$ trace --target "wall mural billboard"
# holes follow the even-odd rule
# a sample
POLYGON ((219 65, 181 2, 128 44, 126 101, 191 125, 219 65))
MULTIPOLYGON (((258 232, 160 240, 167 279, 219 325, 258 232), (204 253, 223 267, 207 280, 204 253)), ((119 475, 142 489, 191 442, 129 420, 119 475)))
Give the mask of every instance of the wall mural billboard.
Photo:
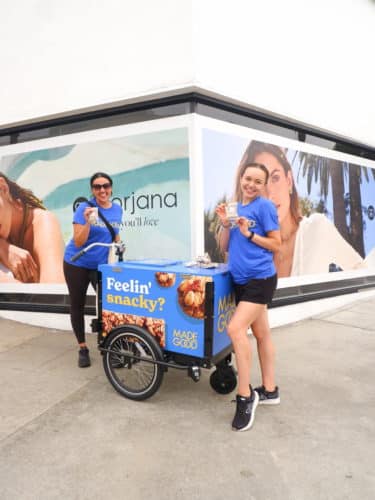
POLYGON ((187 126, 111 138, 1 156, 0 165, 0 283, 64 283, 62 264, 64 247, 72 236, 73 202, 80 197, 91 197, 89 179, 93 173, 99 171, 108 173, 113 179, 113 202, 121 205, 124 213, 120 234, 127 248, 125 257, 130 259, 155 257, 162 258, 188 259, 191 251, 190 219, 189 150, 187 126))
POLYGON ((238 200, 236 193, 236 177, 239 166, 246 162, 263 163, 269 171, 269 180, 264 195, 272 200, 277 207, 282 239, 282 246, 275 259, 278 276, 282 278, 367 268, 375 270, 375 169, 332 157, 313 153, 283 145, 279 136, 273 144, 271 139, 246 138, 220 131, 204 128, 202 132, 204 176, 204 203, 205 251, 216 261, 223 261, 226 257, 219 252, 216 239, 219 224, 214 210, 218 203, 238 200))
MULTIPOLYGON (((192 251, 191 232, 191 199, 188 127, 183 125, 161 130, 128 133, 125 125, 116 135, 78 140, 71 144, 3 155, 0 160, 0 283, 16 283, 63 284, 62 259, 64 248, 72 235, 73 204, 78 197, 90 197, 89 179, 95 171, 104 171, 111 175, 114 181, 113 202, 121 205, 124 211, 120 236, 127 246, 125 258, 134 259, 159 258, 190 259, 192 251)), ((323 274, 336 271, 375 268, 375 169, 350 161, 346 155, 332 155, 321 148, 309 149, 306 145, 242 128, 239 134, 226 126, 223 130, 202 126, 202 168, 197 174, 197 182, 203 182, 203 199, 204 213, 204 247, 195 250, 208 252, 214 261, 223 261, 226 257, 220 254, 215 237, 218 228, 215 207, 220 202, 234 199, 236 172, 242 161, 263 162, 271 173, 266 195, 277 205, 282 234, 283 247, 276 261, 279 277, 286 277, 323 274)), ((1 285, 2 292, 8 289, 1 285)))

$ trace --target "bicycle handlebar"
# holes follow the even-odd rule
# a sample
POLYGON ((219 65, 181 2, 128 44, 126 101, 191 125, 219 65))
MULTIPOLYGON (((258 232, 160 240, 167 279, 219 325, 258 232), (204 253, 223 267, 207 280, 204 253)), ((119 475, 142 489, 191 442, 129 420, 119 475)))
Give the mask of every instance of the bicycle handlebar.
POLYGON ((85 253, 85 250, 83 250, 79 252, 78 253, 71 257, 71 261, 73 262, 75 261, 85 253))
POLYGON ((115 243, 116 242, 110 243, 105 243, 97 242, 89 245, 71 257, 71 261, 73 262, 75 261, 93 247, 98 246, 110 247, 114 247, 116 250, 116 255, 118 255, 120 261, 124 260, 123 259, 123 254, 125 251, 126 247, 124 243, 123 242, 115 243))

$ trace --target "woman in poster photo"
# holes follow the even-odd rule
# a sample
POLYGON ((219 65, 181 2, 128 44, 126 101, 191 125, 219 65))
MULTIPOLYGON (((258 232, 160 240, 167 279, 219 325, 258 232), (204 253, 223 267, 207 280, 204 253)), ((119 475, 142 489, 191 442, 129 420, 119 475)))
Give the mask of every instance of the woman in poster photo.
POLYGON ((60 227, 58 221, 53 213, 45 209, 42 202, 29 190, 24 188, 7 178, 4 174, 0 172, 0 282, 45 283, 63 283, 64 279, 62 263, 64 245, 60 227))
MULTIPOLYGON (((293 177, 291 166, 286 157, 282 148, 275 145, 252 140, 243 156, 238 169, 240 172, 242 163, 251 162, 258 162, 265 165, 269 173, 269 180, 266 190, 267 196, 276 206, 280 225, 281 237, 281 247, 275 254, 275 261, 278 277, 283 277, 321 273, 328 273, 330 264, 334 264, 343 270, 348 270, 366 266, 363 259, 341 235, 335 226, 324 214, 314 213, 307 217, 301 215, 298 195, 293 177)), ((237 173, 236 181, 235 196, 238 199, 240 189, 239 174, 237 173)))
POLYGON ((107 173, 97 172, 90 177, 90 185, 92 196, 89 201, 93 205, 83 202, 78 205, 73 217, 73 237, 66 246, 64 258, 64 272, 70 296, 70 315, 72 327, 79 347, 78 358, 78 364, 80 368, 89 367, 91 363, 85 335, 84 309, 88 287, 90 283, 96 289, 98 265, 108 262, 109 247, 97 246, 84 253, 73 262, 72 257, 88 246, 94 243, 111 243, 114 235, 114 241, 120 241, 119 231, 122 221, 123 210, 120 205, 111 201, 113 181, 107 173), (113 229, 111 231, 97 215, 99 210, 113 229))
POLYGON ((263 404, 277 404, 280 400, 274 377, 274 348, 269 327, 267 306, 271 301, 278 282, 272 254, 280 247, 280 233, 276 207, 267 199, 262 197, 269 175, 266 166, 251 162, 247 163, 243 162, 238 174, 239 190, 237 208, 233 223, 229 220, 226 204, 219 204, 215 210, 222 225, 217 238, 222 252, 228 251, 229 270, 233 279, 236 303, 236 309, 227 330, 233 345, 238 373, 238 393, 236 399, 236 410, 231 429, 244 432, 252 426, 258 401, 263 404), (261 368, 263 386, 253 389, 250 384, 251 347, 247 333, 249 324, 257 341, 258 355, 261 368))

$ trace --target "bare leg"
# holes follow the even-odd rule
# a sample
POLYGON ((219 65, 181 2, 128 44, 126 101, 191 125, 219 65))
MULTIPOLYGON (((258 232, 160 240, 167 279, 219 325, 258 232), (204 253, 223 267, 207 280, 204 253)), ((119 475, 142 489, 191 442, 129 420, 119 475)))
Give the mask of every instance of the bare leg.
POLYGON ((236 362, 238 373, 238 394, 245 397, 250 397, 250 391, 249 387, 250 381, 251 355, 251 348, 247 332, 249 324, 253 324, 258 316, 262 313, 264 306, 260 304, 256 304, 248 302, 239 302, 235 312, 228 326, 228 334, 232 342, 236 358, 236 362))
POLYGON ((262 383, 267 391, 273 391, 275 388, 275 375, 274 371, 275 357, 275 352, 268 320, 268 313, 267 306, 263 306, 263 309, 256 319, 251 325, 252 330, 257 342, 257 346, 258 354, 262 376, 262 383))

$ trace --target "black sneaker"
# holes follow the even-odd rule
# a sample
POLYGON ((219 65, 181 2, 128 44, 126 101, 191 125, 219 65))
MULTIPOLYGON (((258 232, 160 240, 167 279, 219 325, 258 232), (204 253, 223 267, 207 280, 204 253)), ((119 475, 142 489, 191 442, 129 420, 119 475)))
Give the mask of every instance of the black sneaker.
POLYGON ((78 365, 80 368, 89 367, 91 364, 89 353, 89 349, 86 347, 82 348, 80 348, 79 353, 78 361, 78 365))
POLYGON ((237 395, 235 400, 236 404, 236 412, 234 418, 232 422, 232 430, 237 431, 244 431, 250 429, 253 424, 255 415, 255 411, 258 404, 259 398, 258 393, 253 390, 250 397, 247 398, 242 396, 237 395))
POLYGON ((259 405, 276 405, 280 404, 280 400, 279 391, 278 387, 276 386, 274 391, 266 391, 265 387, 263 385, 254 389, 258 394, 259 396, 259 405))

